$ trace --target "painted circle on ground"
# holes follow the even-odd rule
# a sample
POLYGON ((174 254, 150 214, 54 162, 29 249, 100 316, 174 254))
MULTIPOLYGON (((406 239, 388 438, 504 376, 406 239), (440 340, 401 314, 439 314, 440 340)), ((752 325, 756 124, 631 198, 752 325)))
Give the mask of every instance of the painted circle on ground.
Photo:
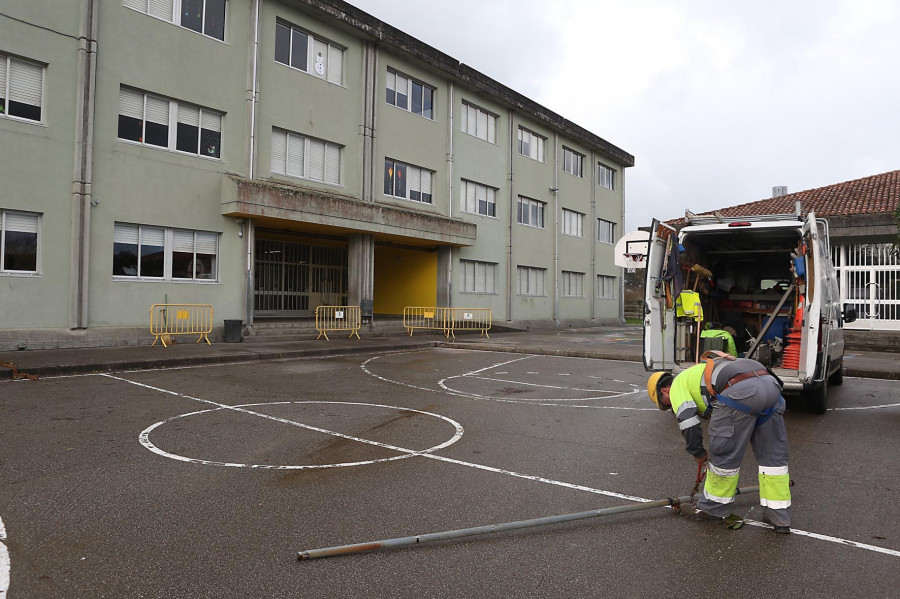
POLYGON ((459 423, 445 416, 416 409, 370 403, 326 401, 291 401, 287 402, 268 402, 230 406, 224 406, 178 415, 153 424, 140 433, 139 440, 144 447, 158 455, 179 461, 198 464, 228 467, 283 470, 330 468, 357 466, 404 459, 434 452, 452 445, 462 437, 464 429, 459 423), (397 456, 354 462, 346 462, 330 464, 294 465, 246 464, 201 459, 170 453, 153 444, 149 439, 150 433, 159 427, 178 419, 220 411, 221 410, 235 410, 253 415, 269 418, 289 424, 375 446, 403 452, 397 456), (279 418, 253 412, 247 408, 262 406, 287 405, 293 404, 331 404, 383 408, 406 412, 412 412, 444 420, 455 428, 454 435, 447 441, 423 450, 411 450, 377 442, 365 440, 279 418))

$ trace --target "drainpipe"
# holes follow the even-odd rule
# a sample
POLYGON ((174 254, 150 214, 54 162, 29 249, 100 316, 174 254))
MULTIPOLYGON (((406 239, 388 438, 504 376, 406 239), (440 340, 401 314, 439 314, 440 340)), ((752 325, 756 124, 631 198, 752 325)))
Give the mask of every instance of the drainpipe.
MULTIPOLYGON (((619 292, 619 320, 623 325, 625 322, 625 317, 624 313, 625 309, 624 297, 625 285, 624 283, 625 273, 624 269, 620 269, 621 279, 620 277, 619 292)), ((622 169, 622 176, 620 177, 621 203, 621 216, 620 235, 624 233, 625 214, 624 191, 624 169, 622 169)), ((614 244, 617 240, 615 238, 613 242, 614 244)))
POLYGON ((597 279, 596 264, 596 256, 598 249, 598 224, 596 202, 597 178, 597 168, 592 165, 596 165, 595 153, 592 151, 590 155, 592 174, 590 178, 591 186, 591 228, 594 232, 591 242, 591 264, 590 271, 591 275, 590 294, 590 317, 593 322, 596 318, 596 309, 597 297, 596 283, 597 279))
POLYGON ((509 214, 507 256, 508 265, 507 270, 507 320, 512 322, 513 290, 513 248, 514 214, 517 210, 512 207, 517 206, 517 201, 515 197, 514 188, 513 161, 514 157, 513 153, 514 135, 513 110, 509 108, 508 113, 509 148, 508 146, 508 167, 509 205, 510 207, 509 214))
POLYGON ((252 51, 252 57, 250 111, 249 161, 248 170, 249 178, 253 180, 255 173, 255 163, 256 141, 257 137, 256 132, 257 101, 258 89, 258 70, 259 30, 260 0, 254 0, 254 5, 253 9, 254 13, 254 35, 252 51))
MULTIPOLYGON (((451 219, 453 212, 452 208, 454 200, 453 188, 454 178, 454 121, 453 117, 454 111, 454 86, 451 80, 448 86, 449 91, 448 114, 448 149, 447 162, 448 184, 448 215, 451 219)), ((453 250, 451 245, 448 254, 447 277, 447 307, 452 307, 452 269, 453 261, 452 256, 453 250)))
POLYGON ((558 133, 554 133, 554 182, 552 190, 554 197, 554 212, 555 216, 554 239, 554 291, 553 320, 559 326, 559 239, 561 223, 561 212, 559 202, 559 138, 558 133))
POLYGON ((92 197, 92 170, 97 51, 99 0, 86 0, 82 3, 78 53, 77 103, 72 196, 72 251, 70 303, 70 329, 83 329, 88 327, 90 224, 90 209, 100 203, 92 197))

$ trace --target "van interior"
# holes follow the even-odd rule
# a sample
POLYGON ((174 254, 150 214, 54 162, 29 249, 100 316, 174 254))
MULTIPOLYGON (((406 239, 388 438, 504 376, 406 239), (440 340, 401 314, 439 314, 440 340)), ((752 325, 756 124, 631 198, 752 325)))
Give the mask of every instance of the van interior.
POLYGON ((676 362, 693 362, 708 349, 727 350, 727 335, 709 336, 711 331, 724 331, 732 336, 737 356, 745 356, 752 348, 752 357, 767 366, 796 371, 799 365, 803 311, 813 290, 807 287, 805 273, 812 252, 807 252, 799 231, 793 227, 776 229, 695 231, 685 234, 682 241, 683 251, 678 262, 683 274, 684 289, 697 292, 702 309, 701 331, 694 316, 676 317, 676 362), (771 316, 771 323, 760 339, 756 341, 771 316))

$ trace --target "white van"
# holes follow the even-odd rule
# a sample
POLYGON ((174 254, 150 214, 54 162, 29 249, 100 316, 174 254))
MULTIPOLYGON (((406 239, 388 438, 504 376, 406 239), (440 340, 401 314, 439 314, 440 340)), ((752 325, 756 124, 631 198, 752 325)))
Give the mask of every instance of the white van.
POLYGON ((812 413, 825 413, 828 384, 842 384, 844 344, 842 324, 856 320, 855 309, 849 304, 842 309, 835 269, 831 263, 827 222, 810 213, 803 219, 799 206, 796 214, 737 217, 687 215, 688 224, 679 231, 654 219, 647 250, 644 308, 644 363, 646 370, 679 370, 696 363, 701 353, 715 344, 706 335, 726 330, 733 340, 737 355, 755 359, 770 367, 783 382, 785 391, 799 393, 812 413), (695 311, 694 301, 703 309, 695 311))

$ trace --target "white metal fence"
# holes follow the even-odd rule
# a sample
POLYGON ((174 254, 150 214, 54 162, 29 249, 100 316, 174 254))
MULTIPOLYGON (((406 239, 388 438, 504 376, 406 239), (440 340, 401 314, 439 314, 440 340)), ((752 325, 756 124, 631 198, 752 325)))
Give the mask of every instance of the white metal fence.
POLYGON ((837 245, 832 248, 832 259, 839 276, 842 304, 853 304, 858 312, 858 321, 844 326, 848 329, 865 330, 900 330, 900 259, 890 242, 880 244, 853 244, 837 245))

